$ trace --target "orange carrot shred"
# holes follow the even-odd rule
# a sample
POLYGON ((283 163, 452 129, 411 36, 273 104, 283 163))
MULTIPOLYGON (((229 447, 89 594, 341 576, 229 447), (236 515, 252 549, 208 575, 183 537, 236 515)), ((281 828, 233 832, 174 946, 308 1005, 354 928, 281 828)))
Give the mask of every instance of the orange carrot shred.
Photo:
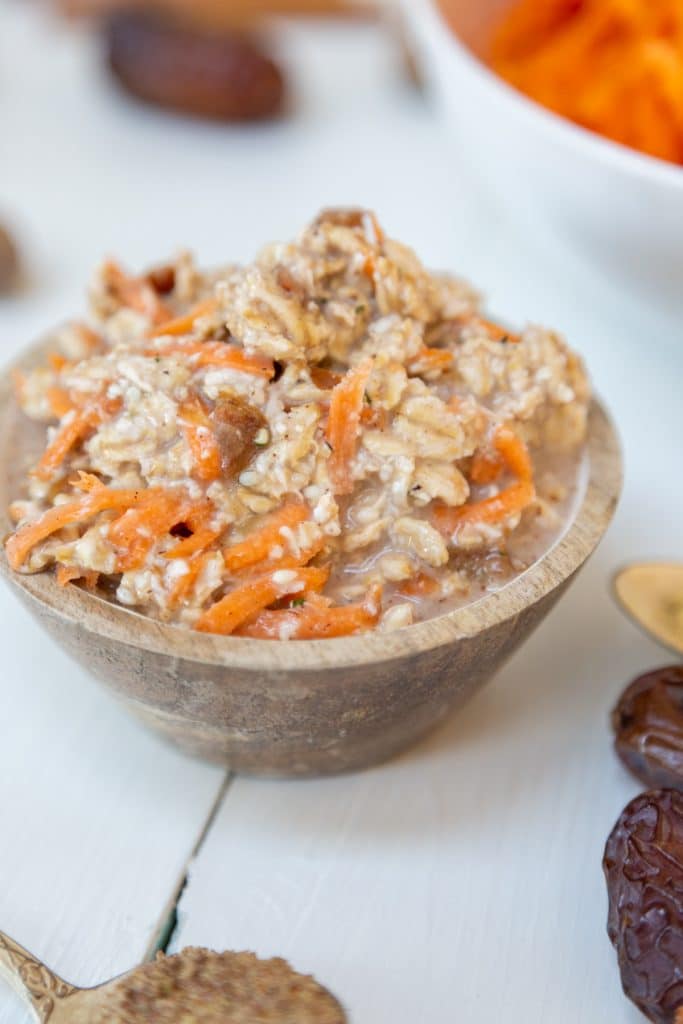
POLYGON ((168 559, 187 558, 197 553, 202 552, 217 540, 218 540, 224 531, 224 528, 216 529, 212 529, 208 527, 198 528, 191 536, 182 539, 175 545, 164 553, 164 557, 168 559))
POLYGON ((115 261, 108 261, 103 268, 103 276, 112 293, 121 304, 130 308, 149 318, 154 325, 172 320, 172 314, 161 300, 152 285, 144 278, 137 278, 127 275, 115 261))
POLYGON ((187 598, 194 587, 200 575, 213 553, 211 552, 200 552, 191 559, 188 564, 188 571, 179 577, 171 591, 169 597, 169 605, 172 609, 178 607, 187 598))
POLYGON ((502 426, 496 430, 493 439, 493 446, 500 455, 511 474, 516 477, 516 481, 495 495, 480 501, 454 508, 440 504, 435 507, 433 515, 436 526, 447 536, 452 537, 459 526, 465 523, 480 522, 494 524, 522 511, 533 501, 535 494, 532 463, 526 446, 510 427, 502 426))
POLYGON ((342 380, 332 391, 326 435, 331 451, 328 466, 331 483, 335 494, 349 494, 353 489, 353 481, 351 473, 351 463, 355 455, 357 440, 364 400, 365 388, 373 367, 372 358, 366 358, 356 366, 350 369, 342 380))
POLYGON ((421 572, 412 578, 405 581, 397 588, 402 595, 420 597, 427 596, 434 593, 439 589, 439 585, 436 579, 427 573, 421 572))
POLYGON ((411 375, 418 375, 442 372, 450 368, 453 364, 453 353, 447 349, 443 349, 425 346, 423 346, 412 359, 408 365, 408 370, 411 375))
POLYGON ((240 372, 271 379, 275 373, 273 361, 266 357, 257 355, 248 355, 244 350, 220 341, 188 342, 177 340, 146 351, 148 356, 171 355, 185 356, 193 361, 193 365, 199 368, 209 366, 223 367, 240 372))
POLYGON ((202 482, 209 483, 215 480, 220 476, 222 463, 221 452, 207 413, 199 399, 190 399, 180 407, 180 419, 183 431, 191 451, 194 465, 194 475, 202 482))
POLYGON ((48 509, 34 521, 26 524, 9 537, 5 546, 8 559, 12 568, 16 570, 22 566, 32 549, 53 534, 68 526, 82 523, 105 510, 127 508, 131 506, 138 500, 141 492, 135 491, 110 489, 101 484, 74 501, 54 506, 48 509))
POLYGON ((151 488, 142 493, 135 505, 127 510, 109 526, 108 537, 119 552, 116 571, 127 571, 141 567, 155 543, 159 538, 165 535, 177 524, 187 519, 196 503, 192 500, 184 489, 173 489, 151 488))
POLYGON ((99 572, 92 570, 88 570, 77 567, 61 564, 56 567, 56 574, 57 582, 60 587, 65 587, 71 582, 79 580, 83 580, 88 590, 93 591, 96 589, 99 579, 99 572))
POLYGON ((97 424, 99 419, 99 413, 93 408, 75 411, 69 420, 61 426, 57 433, 42 455, 33 472, 35 476, 43 480, 48 480, 59 468, 71 450, 87 437, 97 424))
POLYGON ((503 16, 493 36, 488 57, 493 68, 512 85, 551 110, 614 141, 674 163, 683 164, 683 117, 681 113, 681 83, 683 79, 683 10, 679 0, 653 0, 631 3, 620 0, 516 0, 503 16))
MULTIPOLYGON (((247 568, 270 560, 273 551, 283 547, 285 542, 282 531, 287 528, 293 529, 310 518, 310 508, 298 500, 289 500, 282 507, 269 517, 266 523, 254 531, 244 540, 236 543, 223 551, 226 568, 234 574, 247 568)), ((274 560, 282 559, 284 554, 277 554, 274 560)))
POLYGON ((494 482, 502 474, 505 464, 503 459, 499 453, 490 453, 479 451, 473 456, 469 472, 469 478, 474 484, 485 485, 494 482))
POLYGON ((49 387, 46 392, 46 397, 51 410, 53 414, 56 418, 61 419, 75 407, 73 402, 69 394, 65 389, 57 387, 49 387))
POLYGON ((153 338, 164 335, 179 336, 191 333, 197 320, 215 311, 218 307, 217 299, 211 298, 202 301, 196 305, 185 315, 165 321, 157 325, 150 331, 148 336, 153 338))
POLYGON ((62 372, 69 364, 65 356, 61 353, 54 351, 47 353, 47 359, 51 369, 56 373, 62 372))
POLYGON ((200 631, 229 635, 246 621, 284 596, 304 592, 309 585, 320 586, 327 578, 328 570, 305 568, 297 570, 279 570, 248 580, 234 588, 222 598, 204 611, 195 624, 195 628, 200 631))
POLYGON ((43 480, 49 480, 60 467, 72 449, 82 442, 105 418, 119 408, 120 402, 101 400, 81 410, 75 410, 68 421, 62 424, 53 439, 47 447, 33 471, 35 476, 43 480))
MULTIPOLYGON (((286 554, 279 557, 265 559, 257 565, 258 571, 299 568, 306 566, 324 549, 326 542, 322 535, 308 547, 300 549, 297 554, 286 554)), ((249 566, 245 569, 240 571, 236 575, 242 575, 246 572, 254 572, 254 566, 249 566)))
POLYGON ((490 320, 480 316, 475 319, 479 327, 483 327, 494 341, 505 341, 515 343, 519 341, 519 335, 510 331, 490 320))
POLYGON ((301 606, 288 609, 264 611, 243 625, 238 631, 240 635, 265 639, 321 639, 348 636, 371 628, 377 624, 381 610, 381 587, 373 587, 367 597, 362 603, 339 606, 331 606, 323 601, 316 601, 314 596, 307 596, 301 606))

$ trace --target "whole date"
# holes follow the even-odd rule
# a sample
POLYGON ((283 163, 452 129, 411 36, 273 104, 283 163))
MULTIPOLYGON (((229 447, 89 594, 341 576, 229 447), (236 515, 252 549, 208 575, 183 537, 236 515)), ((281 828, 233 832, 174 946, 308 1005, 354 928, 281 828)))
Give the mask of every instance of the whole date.
POLYGON ((683 794, 674 789, 647 791, 629 803, 618 819, 607 841, 603 863, 609 898, 608 934, 617 952, 623 988, 626 994, 650 1020, 659 1024, 683 1024, 683 794))

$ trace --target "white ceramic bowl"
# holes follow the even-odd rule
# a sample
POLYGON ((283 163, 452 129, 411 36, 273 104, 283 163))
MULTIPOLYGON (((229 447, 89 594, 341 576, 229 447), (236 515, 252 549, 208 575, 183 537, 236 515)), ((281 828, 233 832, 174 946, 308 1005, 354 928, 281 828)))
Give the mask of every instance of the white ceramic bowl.
POLYGON ((436 0, 403 0, 403 10, 425 74, 434 90, 459 145, 459 155, 502 201, 525 219, 541 216, 588 260, 640 298, 662 305, 669 312, 683 313, 683 168, 649 157, 599 137, 542 108, 507 85, 479 60, 493 25, 512 0, 446 0, 450 25, 436 0))

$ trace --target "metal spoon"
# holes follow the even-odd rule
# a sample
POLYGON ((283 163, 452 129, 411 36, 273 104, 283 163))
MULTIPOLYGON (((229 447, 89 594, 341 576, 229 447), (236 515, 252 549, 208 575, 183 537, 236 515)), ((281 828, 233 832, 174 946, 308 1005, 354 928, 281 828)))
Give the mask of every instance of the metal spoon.
POLYGON ((616 573, 613 582, 614 594, 620 606, 636 624, 657 641, 678 654, 683 654, 683 563, 637 563, 625 567, 616 573))
POLYGON ((0 931, 0 972, 29 1004, 40 1024, 146 1024, 153 1020, 159 1024, 181 1019, 199 1024, 255 1024, 266 1021, 275 1024, 346 1024, 346 1016, 338 1001, 312 978, 297 973, 282 960, 261 961, 251 954, 189 949, 173 956, 142 965, 119 977, 90 989, 80 989, 62 980, 40 961, 0 931))

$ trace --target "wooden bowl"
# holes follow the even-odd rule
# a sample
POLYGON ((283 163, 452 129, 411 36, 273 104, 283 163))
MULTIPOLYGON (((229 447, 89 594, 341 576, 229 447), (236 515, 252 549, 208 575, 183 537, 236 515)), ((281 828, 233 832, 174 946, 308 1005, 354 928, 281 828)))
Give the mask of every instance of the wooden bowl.
MULTIPOLYGON (((0 570, 27 608, 64 649, 113 692, 137 717, 188 753, 227 765, 239 772, 277 776, 313 776, 363 768, 387 758, 409 746, 467 700, 502 665, 539 624, 599 542, 613 514, 621 488, 621 456, 615 431, 603 408, 594 401, 590 413, 587 450, 583 468, 584 489, 575 516, 562 538, 532 567, 503 588, 466 607, 389 634, 372 633, 344 639, 283 642, 207 635, 160 623, 71 585, 60 589, 52 572, 21 576, 10 571, 3 551, 0 570)), ((0 514, 9 533, 6 509, 45 435, 18 410, 6 372, 0 387, 0 514)), ((36 346, 16 366, 26 368, 40 359, 44 346, 36 346)))

